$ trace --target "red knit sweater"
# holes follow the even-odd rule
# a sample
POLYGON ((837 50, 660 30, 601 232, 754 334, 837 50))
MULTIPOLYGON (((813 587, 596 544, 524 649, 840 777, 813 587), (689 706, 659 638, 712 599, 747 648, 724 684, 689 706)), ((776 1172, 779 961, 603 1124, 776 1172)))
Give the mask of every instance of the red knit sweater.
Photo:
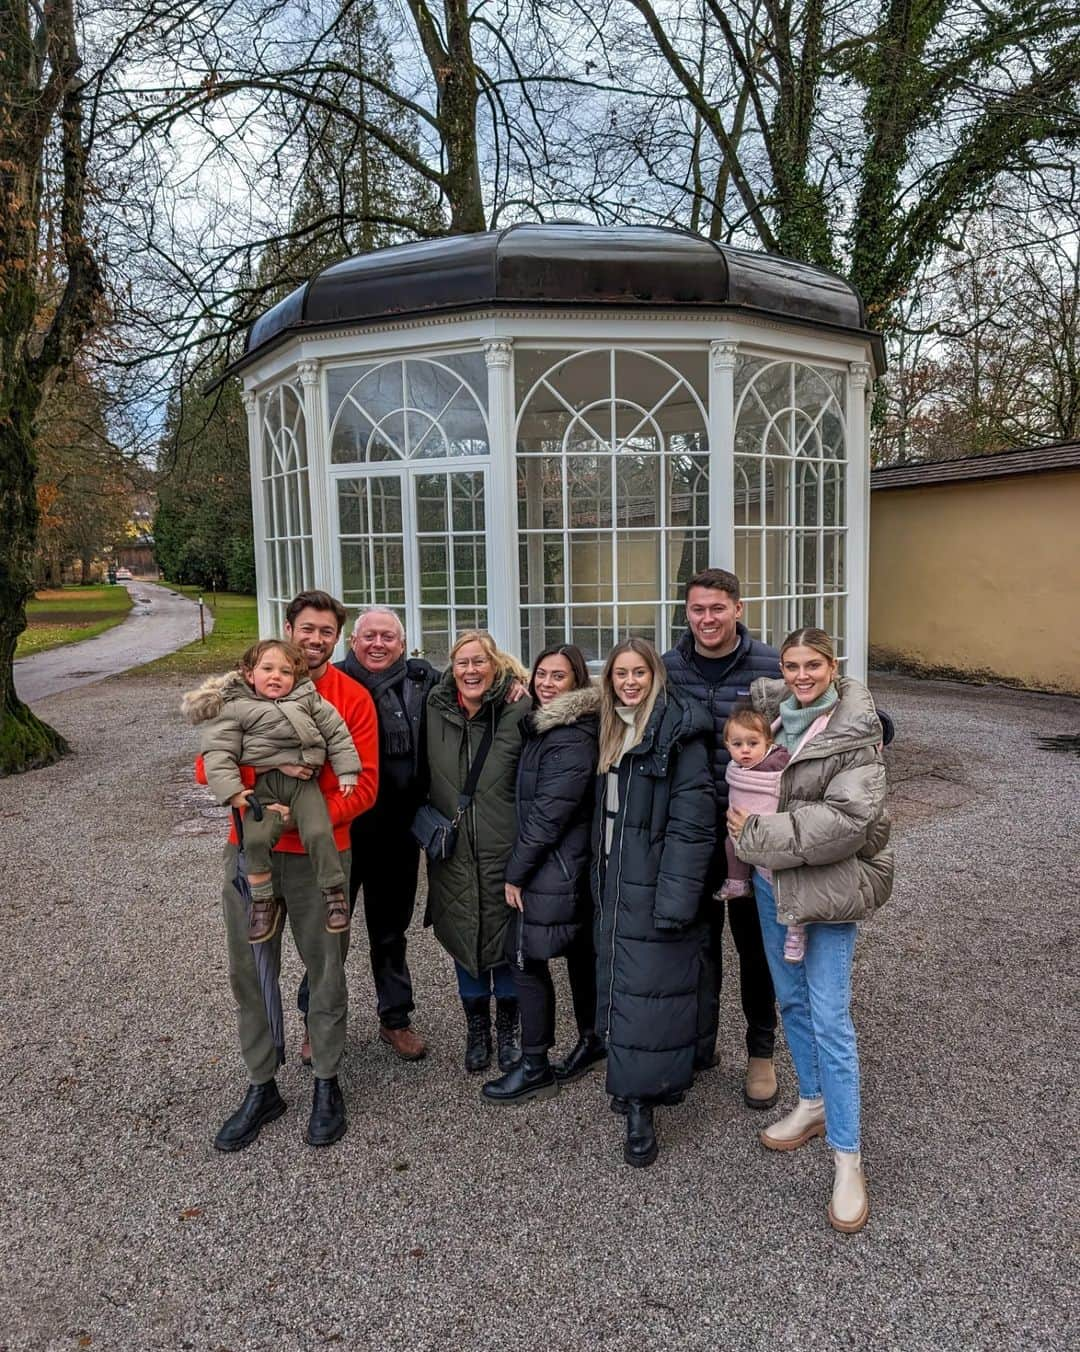
MULTIPOLYGON (((349 825, 352 819, 374 806, 378 788, 378 724, 373 700, 365 688, 329 663, 325 673, 315 684, 315 691, 339 712, 348 727, 360 758, 362 769, 357 786, 348 797, 341 794, 336 776, 328 760, 324 765, 317 780, 325 798, 337 848, 342 851, 349 846, 349 825)), ((305 853, 296 828, 285 831, 274 849, 292 853, 305 853)), ((240 772, 245 787, 253 786, 256 776, 252 767, 242 766, 240 772)), ((195 774, 197 782, 205 784, 206 778, 201 755, 196 759, 195 774)), ((230 830, 229 842, 238 844, 234 825, 230 830)))

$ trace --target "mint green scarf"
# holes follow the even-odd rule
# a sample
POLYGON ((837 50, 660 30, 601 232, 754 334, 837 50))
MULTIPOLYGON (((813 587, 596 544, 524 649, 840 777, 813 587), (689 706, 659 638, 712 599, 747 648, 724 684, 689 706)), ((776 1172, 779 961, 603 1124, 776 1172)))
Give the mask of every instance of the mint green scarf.
POLYGON ((779 712, 782 722, 782 728, 776 733, 776 743, 793 753, 796 747, 809 728, 819 716, 827 712, 837 703, 839 696, 835 684, 831 684, 823 695, 809 705, 800 705, 794 695, 789 696, 779 705, 779 712))

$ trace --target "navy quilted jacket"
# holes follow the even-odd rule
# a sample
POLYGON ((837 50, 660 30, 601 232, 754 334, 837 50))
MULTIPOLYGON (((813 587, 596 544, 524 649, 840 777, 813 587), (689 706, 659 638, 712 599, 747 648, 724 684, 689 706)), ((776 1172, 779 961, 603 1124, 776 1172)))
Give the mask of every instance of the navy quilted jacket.
POLYGON ((716 794, 718 813, 722 817, 727 808, 728 790, 725 774, 730 758, 724 747, 722 732, 724 724, 737 703, 749 703, 751 681, 761 677, 780 677, 779 653, 773 648, 753 637, 741 622, 737 627, 740 643, 729 658, 729 665, 715 684, 709 684, 693 660, 693 636, 689 628, 673 649, 663 655, 669 684, 685 696, 689 696, 705 707, 711 719, 713 732, 710 741, 710 766, 716 794))

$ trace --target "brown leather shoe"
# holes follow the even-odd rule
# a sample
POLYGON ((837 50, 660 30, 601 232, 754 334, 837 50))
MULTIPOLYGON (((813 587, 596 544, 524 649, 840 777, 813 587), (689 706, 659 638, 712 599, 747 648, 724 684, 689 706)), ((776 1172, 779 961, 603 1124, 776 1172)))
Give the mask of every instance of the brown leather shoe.
POLYGON ((343 889, 338 888, 324 892, 325 914, 325 930, 332 934, 340 934, 348 931, 350 926, 350 913, 343 889))
POLYGON ((284 906, 280 897, 252 899, 248 923, 247 939, 250 944, 261 944, 274 938, 280 928, 284 915, 284 906))
POLYGON ((423 1039, 410 1028, 389 1028, 380 1024, 379 1038, 388 1045, 397 1057, 406 1061, 418 1061, 426 1055, 427 1047, 423 1039))

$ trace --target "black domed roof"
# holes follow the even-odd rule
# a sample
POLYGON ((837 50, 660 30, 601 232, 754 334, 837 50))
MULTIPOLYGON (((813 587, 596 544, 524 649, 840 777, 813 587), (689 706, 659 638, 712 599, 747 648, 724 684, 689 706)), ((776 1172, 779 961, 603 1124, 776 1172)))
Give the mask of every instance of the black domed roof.
POLYGON ((849 283, 832 273, 781 257, 713 243, 694 233, 673 228, 555 223, 516 225, 497 231, 448 237, 394 246, 346 259, 323 270, 260 317, 248 331, 246 357, 282 337, 344 325, 437 312, 506 306, 607 308, 651 306, 689 310, 720 309, 762 313, 789 321, 866 333, 866 317, 859 295, 849 283))

